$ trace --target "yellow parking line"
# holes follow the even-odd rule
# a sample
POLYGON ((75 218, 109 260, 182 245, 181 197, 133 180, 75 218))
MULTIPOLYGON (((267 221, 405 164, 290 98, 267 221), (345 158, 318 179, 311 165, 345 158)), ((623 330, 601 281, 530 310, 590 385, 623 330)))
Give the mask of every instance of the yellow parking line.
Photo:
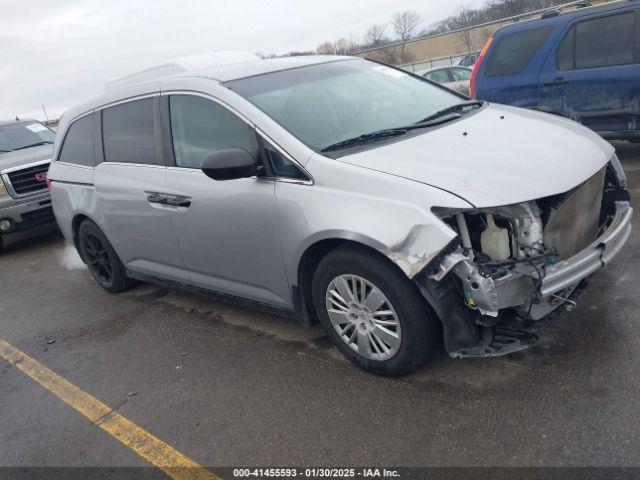
POLYGON ((87 393, 83 391, 2 339, 0 339, 0 356, 15 366, 31 378, 86 417, 95 425, 103 429, 140 456, 166 473, 175 480, 221 480, 219 477, 207 470, 166 443, 154 436, 87 393))

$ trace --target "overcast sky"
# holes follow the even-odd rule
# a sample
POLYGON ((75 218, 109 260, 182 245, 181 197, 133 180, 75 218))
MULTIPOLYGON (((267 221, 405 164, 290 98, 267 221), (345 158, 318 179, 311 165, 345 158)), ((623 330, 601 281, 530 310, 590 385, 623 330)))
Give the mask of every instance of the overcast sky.
POLYGON ((21 116, 45 119, 40 104, 45 106, 51 118, 57 117, 69 106, 101 93, 106 82, 137 70, 181 56, 216 50, 238 50, 267 53, 283 53, 288 51, 314 49, 322 41, 344 37, 360 39, 371 23, 388 23, 393 13, 411 9, 418 11, 423 19, 422 28, 448 16, 462 6, 479 6, 484 0, 323 0, 319 1, 291 0, 191 0, 184 2, 173 0, 41 0, 20 1, 6 0, 0 8, 0 120, 21 116))

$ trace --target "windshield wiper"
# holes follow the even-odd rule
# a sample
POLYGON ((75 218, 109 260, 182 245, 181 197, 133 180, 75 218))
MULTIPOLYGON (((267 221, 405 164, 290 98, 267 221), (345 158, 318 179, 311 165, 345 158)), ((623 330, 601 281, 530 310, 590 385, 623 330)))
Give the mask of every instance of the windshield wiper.
POLYGON ((381 130, 351 138, 341 141, 323 148, 320 152, 327 152, 344 148, 359 144, 366 143, 372 141, 383 140, 387 138, 405 134, 410 131, 434 126, 459 118, 462 114, 450 112, 450 113, 428 121, 424 120, 410 125, 386 129, 381 130))
POLYGON ((330 145, 322 149, 321 152, 327 152, 366 142, 395 136, 404 134, 409 130, 406 128, 393 128, 391 129, 387 129, 381 130, 351 138, 330 145))
POLYGON ((468 101, 462 102, 451 106, 436 112, 434 114, 430 115, 419 121, 415 124, 421 124, 444 116, 450 114, 454 112, 465 112, 465 109, 471 109, 471 107, 481 107, 485 102, 478 100, 470 100, 468 101))
POLYGON ((24 146, 16 148, 16 149, 13 150, 19 150, 47 144, 51 144, 54 142, 48 141, 44 141, 40 142, 24 146))

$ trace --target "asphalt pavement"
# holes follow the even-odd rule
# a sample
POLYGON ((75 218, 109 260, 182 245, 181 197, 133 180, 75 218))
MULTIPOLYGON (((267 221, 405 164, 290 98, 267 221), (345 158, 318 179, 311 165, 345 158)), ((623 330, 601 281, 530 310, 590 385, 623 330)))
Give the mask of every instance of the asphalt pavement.
MULTIPOLYGON (((384 465, 399 466, 640 466, 640 297, 638 287, 640 280, 640 220, 636 220, 627 246, 610 266, 596 275, 578 308, 547 327, 538 343, 527 351, 496 359, 454 360, 442 352, 415 374, 397 379, 376 377, 354 368, 330 345, 319 327, 306 329, 294 321, 147 284, 115 296, 100 290, 55 230, 13 240, 0 257, 0 338, 193 460, 209 467, 250 465, 257 466, 384 465)), ((17 368, 0 357, 0 466, 146 466, 150 463, 17 368)), ((640 213, 640 146, 616 143, 629 179, 635 211, 640 213)))

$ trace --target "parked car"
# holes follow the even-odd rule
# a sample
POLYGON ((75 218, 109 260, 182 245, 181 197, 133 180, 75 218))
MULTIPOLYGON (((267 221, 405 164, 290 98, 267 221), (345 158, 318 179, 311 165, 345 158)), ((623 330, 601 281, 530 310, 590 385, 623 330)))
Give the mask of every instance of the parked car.
POLYGON ((588 277, 612 260, 628 238, 632 213, 624 173, 611 145, 582 125, 553 115, 471 100, 409 73, 369 61, 347 57, 315 56, 261 60, 169 76, 109 93, 69 110, 61 119, 50 176, 54 212, 65 237, 74 243, 96 281, 109 292, 121 292, 140 280, 201 293, 297 318, 304 326, 319 321, 338 349, 358 366, 378 374, 399 375, 422 365, 442 337, 449 354, 456 357, 498 356, 525 348, 536 340, 534 331, 548 316, 574 304, 588 277))
POLYGON ((475 68, 471 83, 472 96, 500 103, 540 110, 573 119, 589 127, 608 139, 640 140, 640 20, 640 1, 619 1, 562 13, 552 10, 539 19, 512 24, 499 29, 487 43, 475 68))
POLYGON ((415 73, 429 80, 457 91, 465 95, 469 95, 470 89, 470 80, 472 72, 472 69, 466 67, 456 66, 451 66, 447 67, 441 67, 426 69, 415 73))
POLYGON ((55 221, 46 182, 48 169, 51 159, 55 133, 36 120, 23 120, 21 121, 0 121, 0 250, 2 250, 4 236, 55 221))
POLYGON ((479 52, 475 52, 464 56, 458 63, 459 66, 470 67, 468 68, 473 68, 476 63, 479 56, 479 52))

